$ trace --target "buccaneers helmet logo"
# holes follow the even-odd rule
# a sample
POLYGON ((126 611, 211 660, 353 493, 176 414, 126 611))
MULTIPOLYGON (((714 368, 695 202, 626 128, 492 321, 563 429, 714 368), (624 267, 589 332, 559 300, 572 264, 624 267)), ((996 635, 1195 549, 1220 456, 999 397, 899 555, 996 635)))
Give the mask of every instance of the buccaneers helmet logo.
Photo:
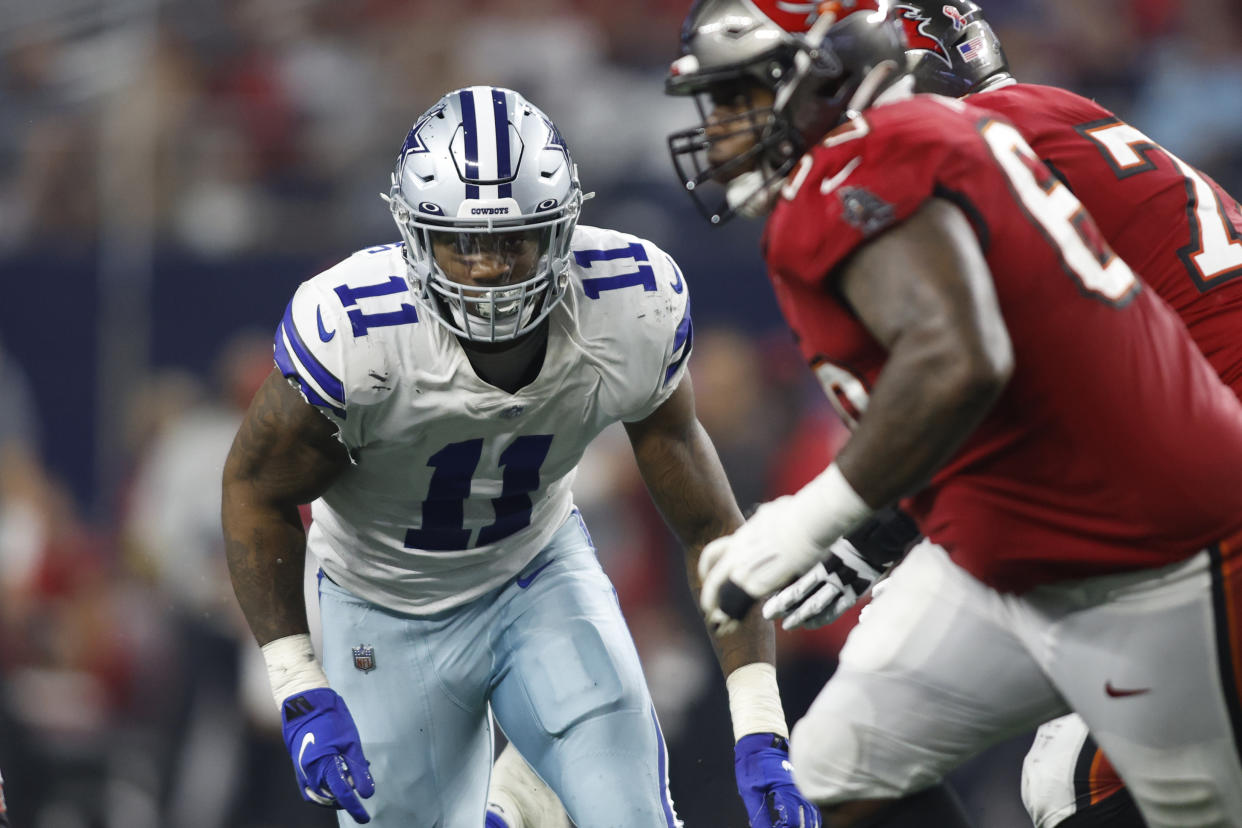
MULTIPOLYGON (((942 40, 933 33, 929 28, 934 21, 921 10, 909 5, 897 4, 896 8, 899 12, 910 50, 926 51, 934 55, 951 67, 952 63, 946 46, 942 40)), ((946 11, 951 7, 946 6, 946 11)))

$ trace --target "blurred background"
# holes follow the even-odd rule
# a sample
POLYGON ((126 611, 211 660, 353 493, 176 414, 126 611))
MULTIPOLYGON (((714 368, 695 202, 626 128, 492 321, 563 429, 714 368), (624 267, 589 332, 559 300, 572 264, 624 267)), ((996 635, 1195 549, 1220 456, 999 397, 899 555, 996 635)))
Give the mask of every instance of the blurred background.
MULTIPOLYGON (((691 124, 691 107, 660 92, 688 0, 0 0, 0 758, 12 816, 18 828, 259 828, 335 824, 331 816, 299 801, 256 649, 232 602, 218 524, 220 468, 241 413, 271 364, 271 335, 296 285, 357 249, 397 239, 380 194, 411 120, 449 89, 478 82, 516 87, 557 121, 595 198, 582 220, 648 237, 678 258, 692 287, 699 337, 691 364, 701 415, 746 506, 792 490, 823 468, 845 436, 795 352, 771 297, 758 254, 759 227, 740 221, 711 230, 677 187, 665 146, 665 134, 691 124)), ((984 3, 1021 80, 1059 84, 1097 99, 1238 194, 1242 188, 1242 13, 1236 0, 991 0, 984 3)), ((734 792, 730 735, 723 686, 684 583, 679 554, 647 500, 622 433, 606 432, 585 461, 576 493, 633 628, 670 745, 673 794, 690 828, 746 825, 734 792)), ((959 771, 952 780, 983 827, 1027 825, 1016 792, 1026 737, 1001 745, 959 771)), ((853 616, 827 630, 780 637, 782 687, 791 722, 801 714, 831 671, 853 616)))

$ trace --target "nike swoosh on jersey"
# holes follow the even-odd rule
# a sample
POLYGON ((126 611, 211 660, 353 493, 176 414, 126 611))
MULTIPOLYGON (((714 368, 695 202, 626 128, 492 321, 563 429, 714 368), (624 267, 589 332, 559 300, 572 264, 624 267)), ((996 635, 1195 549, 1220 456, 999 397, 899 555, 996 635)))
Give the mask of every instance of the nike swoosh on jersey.
POLYGON ((526 576, 517 578, 516 582, 519 587, 523 589, 527 588, 543 570, 550 566, 554 562, 548 561, 526 576))
POLYGON ((681 271, 671 257, 666 256, 677 278, 676 282, 670 283, 670 286, 675 293, 679 294, 683 292, 684 288, 684 283, 681 271))
POLYGON ((1150 692, 1151 688, 1119 689, 1112 685, 1111 681, 1106 681, 1105 692, 1109 697, 1118 698, 1144 694, 1150 692))
POLYGON ((325 327, 322 319, 321 308, 317 307, 316 313, 317 317, 318 334, 322 342, 328 342, 332 340, 336 334, 335 330, 328 332, 325 327))
POLYGON ((826 179, 821 183, 820 190, 821 194, 826 194, 830 193, 846 180, 861 163, 861 157, 855 157, 839 172, 830 178, 826 179))

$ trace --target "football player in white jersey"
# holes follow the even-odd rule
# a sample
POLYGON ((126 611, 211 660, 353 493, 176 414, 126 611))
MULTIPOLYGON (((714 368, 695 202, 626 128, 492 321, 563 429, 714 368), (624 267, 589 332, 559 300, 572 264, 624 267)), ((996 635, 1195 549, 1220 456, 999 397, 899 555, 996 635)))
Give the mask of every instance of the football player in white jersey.
MULTIPOLYGON (((484 812, 493 750, 489 709, 526 761, 559 797, 578 828, 677 826, 667 787, 665 747, 631 638, 570 491, 583 448, 608 424, 623 421, 652 497, 685 547, 691 574, 702 546, 743 523, 713 447, 697 419, 686 366, 693 339, 687 285, 673 259, 649 242, 623 233, 576 224, 584 196, 568 148, 550 119, 513 90, 475 86, 449 93, 417 120, 403 144, 386 198, 403 240, 361 251, 299 286, 277 330, 274 370, 252 404, 225 464, 223 510, 228 562, 238 601, 264 653, 299 786, 311 802, 343 810, 338 819, 405 828, 518 828, 508 815, 484 812), (306 550, 321 562, 322 664, 311 648, 301 587, 306 550), (296 507, 309 501, 314 519, 305 535, 296 507)), ((739 787, 753 826, 817 826, 820 816, 793 786, 787 759, 787 729, 774 679, 771 630, 757 615, 717 648, 730 693, 739 787)))

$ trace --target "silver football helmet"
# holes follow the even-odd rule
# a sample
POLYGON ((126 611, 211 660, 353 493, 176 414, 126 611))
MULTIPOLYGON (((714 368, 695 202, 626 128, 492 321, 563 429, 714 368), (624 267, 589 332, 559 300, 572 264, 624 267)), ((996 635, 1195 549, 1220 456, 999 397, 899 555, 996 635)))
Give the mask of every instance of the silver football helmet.
POLYGON ((701 124, 669 135, 668 142, 676 172, 690 196, 710 223, 720 224, 737 214, 756 216, 765 213, 783 179, 802 154, 852 112, 864 109, 903 76, 905 41, 890 0, 696 0, 682 26, 681 55, 671 66, 665 83, 666 94, 696 97, 701 124), (749 132, 756 138, 748 151, 722 162, 711 159, 712 143, 749 132), (716 138, 709 129, 715 105, 749 96, 751 111, 716 123, 716 138), (773 100, 769 107, 756 106, 749 90, 756 86, 770 90, 773 100))
POLYGON ((408 279, 418 304, 455 334, 480 343, 513 340, 534 329, 563 298, 568 284, 569 250, 584 197, 570 153, 553 121, 514 90, 479 85, 450 92, 416 120, 401 149, 386 199, 404 241, 408 279))
POLYGON ((917 91, 956 97, 984 90, 1012 77, 1002 45, 977 4, 971 0, 907 0, 895 4, 908 40, 908 68, 915 78, 917 91))

